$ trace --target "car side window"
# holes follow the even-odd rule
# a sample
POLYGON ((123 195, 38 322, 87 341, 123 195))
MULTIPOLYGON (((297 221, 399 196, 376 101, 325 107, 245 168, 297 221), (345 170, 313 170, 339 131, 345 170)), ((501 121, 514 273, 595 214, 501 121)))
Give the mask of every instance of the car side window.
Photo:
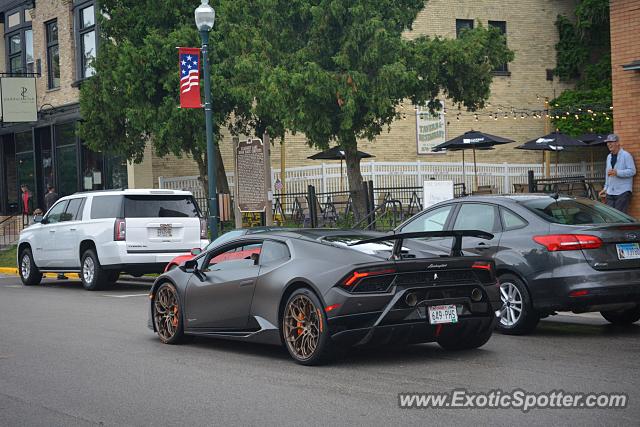
POLYGON ((478 230, 493 233, 500 230, 500 226, 497 220, 498 219, 496 206, 478 203, 464 203, 461 207, 457 215, 454 225, 454 230, 478 230))
POLYGON ((261 252, 262 247, 262 243, 258 242, 248 243, 235 244, 227 247, 221 250, 215 251, 205 257, 204 266, 204 271, 225 269, 228 267, 236 267, 240 265, 249 267, 256 264, 255 261, 261 252))
POLYGON ((288 248, 285 243, 274 241, 268 240, 264 242, 260 256, 260 266, 275 266, 284 263, 290 259, 290 253, 288 248))
POLYGON ((63 213, 61 221, 74 221, 82 219, 82 209, 84 205, 84 198, 77 198, 69 201, 69 202, 64 214, 63 213))
POLYGON ((522 218, 518 215, 506 208, 500 208, 502 220, 505 231, 513 230, 525 227, 528 223, 522 218))
POLYGON ((400 230, 404 233, 409 232, 432 231, 443 231, 448 217, 454 205, 446 205, 423 214, 415 218, 415 220, 410 222, 400 230))
POLYGON ((46 217, 46 224, 52 224, 60 222, 63 220, 64 213, 67 206, 68 202, 67 200, 56 203, 49 211, 46 217))

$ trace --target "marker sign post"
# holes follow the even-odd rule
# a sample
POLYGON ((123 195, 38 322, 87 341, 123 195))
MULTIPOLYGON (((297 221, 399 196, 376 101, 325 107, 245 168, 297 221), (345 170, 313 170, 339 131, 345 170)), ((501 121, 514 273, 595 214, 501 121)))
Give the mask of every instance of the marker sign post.
POLYGON ((450 200, 454 198, 454 186, 453 181, 443 181, 430 180, 424 181, 423 188, 423 209, 426 209, 442 201, 450 200))

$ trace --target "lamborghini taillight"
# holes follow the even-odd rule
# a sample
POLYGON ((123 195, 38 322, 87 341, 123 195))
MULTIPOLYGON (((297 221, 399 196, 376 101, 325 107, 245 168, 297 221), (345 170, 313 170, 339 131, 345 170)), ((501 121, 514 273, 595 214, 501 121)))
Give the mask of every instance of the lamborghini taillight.
POLYGON ((393 281, 396 271, 395 267, 381 267, 379 268, 367 268, 355 270, 345 277, 341 283, 341 287, 351 292, 385 292, 393 281))

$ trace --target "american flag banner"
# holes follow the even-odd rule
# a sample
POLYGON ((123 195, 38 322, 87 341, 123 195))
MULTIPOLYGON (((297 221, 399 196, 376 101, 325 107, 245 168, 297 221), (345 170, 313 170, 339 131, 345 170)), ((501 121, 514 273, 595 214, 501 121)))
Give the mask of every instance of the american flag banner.
POLYGON ((199 80, 199 72, 200 52, 200 48, 179 48, 180 87, 180 108, 202 108, 201 102, 199 80))

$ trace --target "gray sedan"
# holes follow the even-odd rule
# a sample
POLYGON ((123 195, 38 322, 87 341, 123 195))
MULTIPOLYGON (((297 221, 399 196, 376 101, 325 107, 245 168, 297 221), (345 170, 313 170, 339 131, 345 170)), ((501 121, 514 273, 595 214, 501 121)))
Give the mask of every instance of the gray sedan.
MULTIPOLYGON (((583 198, 534 194, 497 196, 476 196, 442 202, 411 218, 396 229, 396 233, 423 231, 474 229, 486 231, 495 236, 489 241, 471 238, 465 239, 463 250, 470 255, 480 255, 494 259, 501 286, 501 319, 497 327, 502 333, 523 334, 532 331, 540 319, 560 311, 587 312, 599 311, 605 319, 614 324, 628 324, 640 320, 640 223, 633 218, 598 202, 583 198)), ((426 246, 446 252, 451 240, 443 238, 422 241, 426 246)))

